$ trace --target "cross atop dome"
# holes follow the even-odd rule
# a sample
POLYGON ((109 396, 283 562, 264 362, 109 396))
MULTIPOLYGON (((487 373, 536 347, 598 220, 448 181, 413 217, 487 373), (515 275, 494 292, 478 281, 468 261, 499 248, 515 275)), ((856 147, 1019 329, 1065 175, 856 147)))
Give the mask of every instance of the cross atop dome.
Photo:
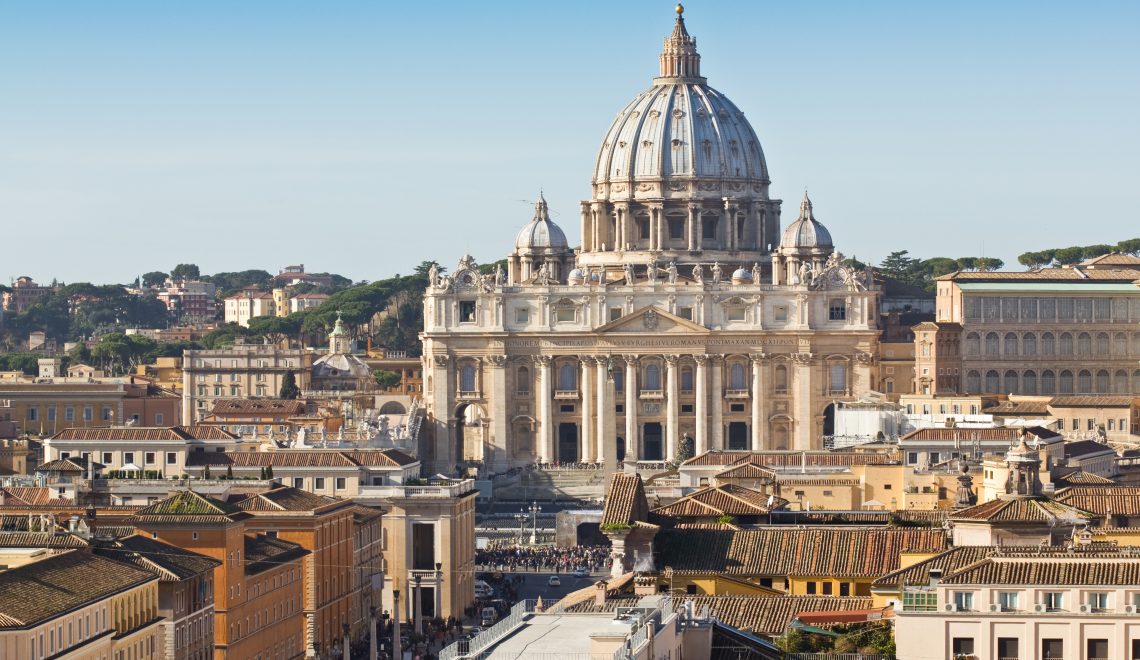
POLYGON ((696 39, 690 36, 685 27, 683 16, 684 6, 679 3, 676 8, 677 17, 674 29, 671 35, 665 39, 662 53, 660 57, 660 78, 687 80, 703 80, 700 75, 700 56, 696 49, 696 39))

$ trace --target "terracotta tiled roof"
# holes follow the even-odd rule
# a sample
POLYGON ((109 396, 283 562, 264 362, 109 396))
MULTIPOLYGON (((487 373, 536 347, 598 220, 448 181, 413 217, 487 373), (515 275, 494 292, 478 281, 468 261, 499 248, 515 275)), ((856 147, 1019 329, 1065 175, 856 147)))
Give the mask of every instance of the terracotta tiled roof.
POLYGON ((1067 395, 1054 397, 1048 404, 1054 408, 1087 407, 1101 408, 1108 407, 1131 407, 1140 397, 1128 395, 1067 395))
POLYGON ((220 399, 215 401, 211 414, 278 414, 287 415, 304 413, 306 406, 304 401, 296 400, 262 399, 220 399))
POLYGON ((640 475, 618 472, 613 475, 609 490, 607 494, 601 524, 604 527, 608 525, 631 525, 635 522, 647 520, 648 508, 643 483, 640 475))
POLYGON ((1111 479, 1079 469, 1077 469, 1054 478, 1054 483, 1061 487, 1065 487, 1077 485, 1113 485, 1116 483, 1111 479))
POLYGON ((982 409, 984 413, 993 415, 1040 416, 1049 416, 1048 401, 1004 401, 997 405, 982 409))
POLYGON ((259 534, 252 536, 245 536, 244 545, 246 565, 246 573, 255 574, 276 566, 304 557, 310 553, 301 546, 291 542, 259 534))
POLYGON ((1063 447, 1065 458, 1078 458, 1085 456, 1104 453, 1106 451, 1115 453, 1114 449, 1106 444, 1090 440, 1077 441, 1065 443, 1063 447))
POLYGON ((375 508, 358 504, 351 507, 355 522, 365 522, 377 518, 382 517, 384 512, 380 509, 375 508))
MULTIPOLYGON (((937 440, 958 440, 969 442, 976 439, 985 441, 996 440, 1004 440, 1012 444, 1019 439, 1021 427, 1002 427, 978 428, 956 427, 952 428, 940 427, 928 427, 911 431, 900 438, 900 442, 914 441, 919 442, 937 440)), ((1039 427, 1028 427, 1024 429, 1027 435, 1042 438, 1056 437, 1061 435, 1055 431, 1039 427)))
POLYGON ((400 467, 417 463, 418 459, 398 449, 384 449, 380 450, 361 450, 340 452, 348 459, 359 465, 367 467, 400 467))
POLYGON ((1129 254, 1123 254, 1118 252, 1114 252, 1104 255, 1088 259, 1082 262, 1082 265, 1089 266, 1103 266, 1107 265, 1130 266, 1140 267, 1140 257, 1129 254))
POLYGON ((316 494, 288 486, 281 486, 268 491, 252 494, 232 503, 246 512, 269 512, 278 511, 311 512, 343 501, 338 499, 316 494))
POLYGON ((973 564, 988 557, 999 549, 995 546, 958 546, 910 566, 892 571, 875 580, 871 587, 895 590, 901 582, 904 586, 920 586, 929 584, 931 569, 940 569, 943 575, 947 575, 962 568, 973 564))
POLYGON ((1140 583, 1140 556, 1115 553, 1093 556, 1086 553, 1066 556, 1051 553, 1044 555, 1028 555, 1010 557, 994 555, 943 577, 942 582, 950 584, 1005 585, 1032 586, 1133 586, 1140 583))
POLYGON ((44 621, 148 582, 158 580, 156 575, 133 566, 80 551, 71 551, 34 562, 0 573, 0 629, 32 627, 44 621))
POLYGON ((192 452, 187 455, 187 466, 191 467, 232 465, 236 467, 309 467, 332 468, 354 468, 359 467, 340 451, 315 450, 283 450, 260 452, 192 452))
POLYGON ((815 576, 875 578, 898 567, 900 551, 939 552, 947 546, 946 536, 941 530, 908 528, 825 527, 766 527, 731 531, 699 530, 664 530, 658 534, 656 544, 659 551, 658 568, 671 567, 677 572, 767 576, 815 576))
POLYGON ((139 427, 117 426, 115 427, 77 427, 64 429, 52 436, 52 440, 77 440, 110 441, 126 440, 133 441, 213 440, 234 439, 238 437, 219 428, 209 426, 139 427))
POLYGON ((772 479, 775 473, 771 470, 763 466, 749 462, 734 466, 715 475, 718 480, 725 479, 772 479))
MULTIPOLYGON (((82 457, 71 457, 64 459, 57 459, 37 466, 36 471, 38 473, 58 472, 63 473, 82 474, 86 472, 87 459, 82 457)), ((101 470, 104 466, 102 464, 95 462, 92 467, 97 470, 101 470)))
POLYGON ((954 512, 949 516, 951 520, 1027 523, 1051 523, 1067 520, 1087 522, 1097 517, 1094 513, 1063 503, 1045 498, 1020 498, 1007 500, 998 499, 954 512))
POLYGON ((770 497, 758 491, 733 484, 724 484, 719 486, 704 488, 688 495, 669 505, 652 510, 655 514, 674 517, 706 517, 767 515, 770 510, 782 508, 787 504, 787 500, 774 496, 770 497))
POLYGON ((240 508, 219 500, 202 495, 191 490, 181 490, 166 498, 139 510, 135 514, 137 520, 144 522, 153 522, 175 520, 210 522, 226 522, 234 515, 242 512, 240 508))
POLYGON ((58 504, 74 504, 73 498, 59 497, 57 491, 47 487, 21 487, 13 486, 0 489, 0 501, 7 505, 17 504, 32 505, 38 505, 51 503, 58 504))
POLYGON ((162 582, 177 582, 194 576, 206 574, 224 563, 213 558, 203 555, 141 535, 135 534, 104 543, 97 542, 94 549, 95 553, 113 560, 129 563, 137 567, 157 574, 162 582))
POLYGON ((701 611, 706 607, 720 621, 733 627, 769 637, 779 636, 785 633, 791 623, 800 613, 809 612, 847 610, 865 610, 872 607, 871 597, 805 596, 782 595, 778 596, 711 596, 687 598, 693 602, 696 610, 701 611))
POLYGON ((83 548, 87 546, 87 542, 75 534, 51 531, 53 532, 0 532, 0 547, 11 548, 83 548))
POLYGON ((1002 282, 1007 281, 1052 282, 1108 281, 1126 283, 1138 280, 1136 270, 1122 269, 1087 269, 1061 268, 1045 268, 1037 271, 1006 272, 1002 271, 960 271, 934 278, 939 281, 972 282, 1002 282))
POLYGON ((1065 488, 1057 492, 1053 498, 1058 502, 1094 513, 1099 516, 1117 515, 1130 516, 1140 516, 1140 486, 1092 485, 1082 485, 1065 488))

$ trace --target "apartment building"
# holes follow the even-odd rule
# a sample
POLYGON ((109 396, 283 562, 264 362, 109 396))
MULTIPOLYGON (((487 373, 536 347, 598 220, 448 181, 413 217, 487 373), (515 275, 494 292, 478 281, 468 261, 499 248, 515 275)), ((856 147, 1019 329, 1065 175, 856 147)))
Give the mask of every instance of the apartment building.
POLYGON ((311 367, 318 354, 307 349, 284 349, 271 345, 246 343, 239 341, 229 348, 185 351, 183 360, 182 405, 182 417, 185 423, 195 423, 209 414, 218 400, 246 398, 277 398, 286 374, 292 373, 298 387, 303 390, 310 388, 311 367))
POLYGON ((242 290, 224 299, 223 304, 225 323, 234 323, 248 328, 250 319, 263 316, 273 316, 275 312, 274 298, 273 293, 259 290, 253 286, 242 290))
POLYGON ((44 379, 25 379, 0 381, 0 400, 9 402, 4 411, 18 427, 16 432, 44 435, 51 435, 67 428, 102 426, 128 422, 141 425, 164 426, 179 424, 179 398, 170 392, 154 386, 145 380, 128 377, 124 379, 109 379, 105 382, 92 382, 87 379, 50 378, 44 379))

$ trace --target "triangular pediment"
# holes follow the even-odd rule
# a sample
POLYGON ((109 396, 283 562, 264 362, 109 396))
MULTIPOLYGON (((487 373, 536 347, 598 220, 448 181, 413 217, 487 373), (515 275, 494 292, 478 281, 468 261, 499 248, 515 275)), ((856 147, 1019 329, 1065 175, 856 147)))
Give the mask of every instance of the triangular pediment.
POLYGON ((703 326, 670 313, 654 306, 646 306, 616 320, 599 327, 596 331, 600 333, 699 333, 706 334, 710 331, 703 326))

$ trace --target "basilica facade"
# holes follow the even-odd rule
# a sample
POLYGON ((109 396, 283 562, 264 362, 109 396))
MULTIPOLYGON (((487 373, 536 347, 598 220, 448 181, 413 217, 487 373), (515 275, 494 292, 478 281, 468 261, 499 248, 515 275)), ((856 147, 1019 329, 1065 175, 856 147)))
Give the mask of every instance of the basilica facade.
POLYGON ((743 113, 701 75, 700 56, 679 9, 676 24, 661 53, 659 77, 620 111, 604 137, 593 168, 591 198, 581 203, 580 244, 573 249, 540 195, 531 220, 518 234, 506 267, 485 272, 467 255, 449 273, 431 272, 424 301, 424 397, 429 418, 420 457, 439 471, 474 462, 496 471, 529 462, 599 462, 614 468, 621 461, 671 461, 688 438, 697 453, 711 449, 818 449, 829 429, 833 402, 852 399, 876 387, 873 365, 878 352, 878 294, 870 273, 847 267, 805 193, 797 218, 781 231, 781 201, 769 196, 769 173, 760 142, 743 113))

